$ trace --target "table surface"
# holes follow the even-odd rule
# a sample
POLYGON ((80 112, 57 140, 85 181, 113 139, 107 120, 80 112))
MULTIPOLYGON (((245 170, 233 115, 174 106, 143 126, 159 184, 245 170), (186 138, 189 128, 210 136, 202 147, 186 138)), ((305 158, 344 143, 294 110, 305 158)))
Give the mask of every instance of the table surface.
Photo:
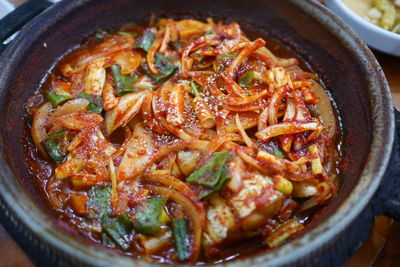
MULTIPOLYGON (((365 267, 369 266, 380 267, 391 267, 400 266, 400 221, 393 221, 385 216, 381 216, 376 219, 373 230, 369 238, 359 250, 344 266, 347 267, 365 267)), ((27 267, 34 266, 29 259, 13 240, 9 236, 0 224, 0 266, 3 267, 27 267)), ((387 77, 391 90, 394 104, 400 111, 400 58, 387 55, 374 51, 374 53, 381 65, 387 77)), ((11 2, 17 5, 26 1, 24 0, 11 0, 11 2)))

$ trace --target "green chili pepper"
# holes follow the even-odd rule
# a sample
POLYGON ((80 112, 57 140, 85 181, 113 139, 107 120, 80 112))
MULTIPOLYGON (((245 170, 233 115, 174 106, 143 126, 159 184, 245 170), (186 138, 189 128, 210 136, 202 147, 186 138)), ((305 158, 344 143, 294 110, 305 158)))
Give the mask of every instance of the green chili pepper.
POLYGON ((179 41, 175 41, 171 43, 172 45, 175 49, 175 50, 179 50, 178 51, 182 49, 183 47, 181 42, 179 41))
POLYGON ((51 92, 47 94, 46 93, 46 98, 51 102, 54 108, 57 107, 57 106, 70 98, 68 95, 64 95, 58 94, 55 92, 51 92))
POLYGON ((57 133, 49 137, 41 143, 44 149, 47 153, 51 159, 58 163, 60 163, 64 161, 66 157, 66 152, 62 151, 61 144, 61 140, 67 133, 66 131, 62 131, 64 132, 57 133))
POLYGON ((209 30, 205 32, 205 35, 212 35, 215 33, 209 30))
POLYGON ((172 221, 172 228, 175 240, 175 244, 179 260, 184 261, 190 258, 191 252, 190 240, 187 228, 185 219, 179 218, 173 218, 172 221))
POLYGON ((117 94, 120 96, 133 92, 135 92, 138 90, 133 88, 133 83, 136 81, 137 77, 135 74, 129 75, 125 75, 120 73, 120 67, 117 65, 112 65, 111 68, 114 81, 114 82, 116 86, 117 94))
POLYGON ((117 217, 104 215, 102 218, 103 233, 105 233, 109 239, 104 238, 104 242, 109 242, 110 240, 121 248, 125 250, 129 248, 131 243, 132 239, 131 233, 133 229, 133 224, 129 218, 125 213, 117 217))
POLYGON ((162 83, 168 80, 168 78, 172 76, 175 72, 177 68, 174 64, 169 61, 162 55, 156 52, 155 57, 155 65, 158 70, 160 74, 159 75, 155 75, 151 72, 146 64, 142 65, 142 67, 146 74, 153 80, 158 83, 162 83))
POLYGON ((218 57, 219 59, 232 58, 236 58, 237 55, 233 54, 222 54, 224 55, 219 55, 218 57))
POLYGON ((87 209, 89 217, 89 218, 94 219, 98 219, 102 217, 104 215, 111 213, 111 186, 102 187, 96 186, 92 186, 88 193, 88 195, 89 199, 87 205, 87 209))
POLYGON ((197 82, 191 81, 190 84, 191 89, 192 87, 192 92, 195 96, 196 97, 200 96, 200 92, 196 83, 197 82))
POLYGON ((284 158, 284 154, 279 150, 275 150, 274 153, 274 155, 280 158, 284 158))
POLYGON ((97 113, 101 113, 103 109, 103 103, 102 98, 98 96, 94 96, 83 93, 80 93, 79 96, 88 100, 89 102, 89 104, 87 108, 89 110, 97 113))
POLYGON ((108 34, 107 32, 101 29, 97 29, 99 30, 96 30, 95 34, 95 38, 100 40, 106 37, 108 34))
POLYGON ((320 113, 317 108, 316 105, 307 105, 307 109, 308 108, 310 112, 313 117, 319 117, 320 115, 320 113))
POLYGON ((186 180, 187 182, 199 185, 204 187, 203 193, 201 194, 200 199, 203 199, 209 196, 223 188, 231 179, 227 174, 228 173, 227 169, 225 165, 228 160, 230 156, 230 152, 215 152, 213 156, 210 159, 207 164, 192 173, 186 180))
POLYGON ((247 71, 246 73, 242 75, 239 79, 239 85, 242 87, 244 87, 250 84, 254 78, 254 72, 252 71, 247 71))
POLYGON ((156 31, 156 30, 152 28, 144 31, 143 35, 137 41, 135 45, 136 48, 141 48, 147 52, 150 48, 153 42, 154 42, 156 31))
POLYGON ((147 199, 147 201, 140 206, 136 212, 136 220, 134 224, 136 231, 143 234, 150 235, 159 233, 161 229, 160 226, 160 216, 166 202, 166 199, 162 197, 152 197, 147 199))

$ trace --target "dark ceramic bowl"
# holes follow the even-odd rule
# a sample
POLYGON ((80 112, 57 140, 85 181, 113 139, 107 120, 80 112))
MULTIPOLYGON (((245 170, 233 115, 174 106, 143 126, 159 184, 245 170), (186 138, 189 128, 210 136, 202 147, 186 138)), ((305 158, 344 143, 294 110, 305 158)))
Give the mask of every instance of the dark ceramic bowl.
MULTIPOLYGON (((97 265, 102 266, 119 265, 123 266, 152 265, 112 253, 108 250, 88 243, 61 227, 51 215, 32 185, 32 177, 23 158, 24 104, 40 85, 57 59, 97 29, 105 29, 128 22, 146 20, 151 12, 163 16, 205 18, 209 16, 219 19, 238 21, 245 29, 277 40, 286 46, 318 74, 336 103, 343 127, 341 187, 338 197, 327 207, 322 215, 308 225, 309 229, 303 236, 279 248, 225 264, 241 266, 259 265, 264 266, 337 266, 344 262, 362 243, 369 233, 374 216, 384 213, 399 217, 399 150, 395 129, 395 116, 388 86, 382 70, 371 52, 352 30, 337 17, 315 1, 283 0, 135 0, 65 0, 50 7, 24 27, 15 40, 9 45, 0 58, 0 109, 1 130, 0 201, 1 221, 4 226, 36 263, 43 265, 97 265)), ((32 0, 22 7, 23 13, 11 15, 0 23, 0 30, 9 35, 23 21, 31 19, 37 9, 42 9, 49 4, 43 0, 32 0)))

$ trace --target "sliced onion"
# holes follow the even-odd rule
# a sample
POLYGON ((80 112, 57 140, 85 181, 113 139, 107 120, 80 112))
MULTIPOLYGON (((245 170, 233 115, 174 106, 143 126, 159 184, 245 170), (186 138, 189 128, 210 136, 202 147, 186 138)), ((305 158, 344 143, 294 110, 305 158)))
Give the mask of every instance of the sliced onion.
POLYGON ((114 56, 113 61, 113 62, 121 67, 121 74, 125 75, 126 74, 132 74, 137 68, 140 64, 142 58, 140 53, 136 51, 129 50, 125 50, 118 53, 114 56))
POLYGON ((199 211, 202 213, 204 212, 204 208, 202 202, 200 202, 197 196, 193 191, 187 184, 176 178, 172 176, 166 175, 155 175, 152 173, 150 173, 144 177, 144 179, 150 182, 155 183, 159 183, 166 186, 170 187, 176 190, 182 194, 186 197, 189 198, 199 211))
POLYGON ((119 182, 130 179, 134 180, 146 170, 150 165, 152 161, 152 155, 154 151, 154 147, 152 138, 150 133, 145 129, 141 123, 136 125, 134 132, 131 136, 128 143, 120 164, 118 168, 118 176, 119 182))
POLYGON ((105 118, 106 128, 107 135, 110 135, 113 131, 122 126, 125 126, 140 110, 144 99, 150 92, 146 90, 128 94, 123 96, 119 100, 118 105, 111 110, 107 111, 105 118))
POLYGON ((247 146, 251 148, 255 147, 255 145, 253 141, 251 139, 247 134, 243 128, 240 121, 239 116, 237 113, 235 117, 236 124, 247 146))
POLYGON ((98 114, 91 112, 78 112, 80 113, 75 113, 69 116, 62 117, 60 120, 61 124, 68 129, 75 130, 80 130, 85 129, 92 128, 98 125, 103 121, 103 117, 98 114))
POLYGON ((55 110, 51 116, 48 123, 52 124, 60 120, 63 116, 79 112, 85 111, 89 105, 89 101, 87 99, 81 98, 76 98, 74 99, 69 101, 64 104, 55 110))
POLYGON ((48 137, 45 126, 47 125, 50 113, 52 109, 52 107, 51 103, 47 103, 43 105, 35 112, 35 113, 33 117, 33 121, 31 130, 32 138, 36 147, 37 147, 43 156, 47 157, 47 153, 46 153, 41 145, 41 142, 45 140, 48 137))
POLYGON ((201 248, 202 224, 205 220, 205 213, 198 210, 187 197, 176 191, 168 188, 157 186, 148 186, 153 193, 158 194, 170 199, 183 207, 191 221, 191 224, 193 232, 193 244, 192 244, 190 260, 195 263, 199 255, 201 248))

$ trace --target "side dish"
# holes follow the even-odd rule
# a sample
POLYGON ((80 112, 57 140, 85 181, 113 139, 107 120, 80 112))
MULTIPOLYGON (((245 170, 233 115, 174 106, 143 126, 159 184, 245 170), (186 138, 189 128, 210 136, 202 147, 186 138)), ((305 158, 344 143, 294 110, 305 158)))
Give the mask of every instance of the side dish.
POLYGON ((58 63, 43 88, 28 101, 27 139, 28 151, 26 160, 56 215, 82 236, 126 255, 152 262, 168 263, 187 262, 215 262, 253 251, 276 247, 301 234, 315 211, 333 199, 338 192, 337 165, 339 155, 337 144, 338 127, 330 101, 314 75, 301 69, 296 58, 279 58, 269 50, 264 39, 249 40, 236 22, 225 24, 208 21, 161 19, 146 25, 127 25, 112 33, 99 30, 80 48, 72 52, 58 63), (243 251, 234 248, 249 242, 243 251))
POLYGON ((343 0, 346 5, 352 9, 352 11, 359 15, 368 21, 380 27, 393 32, 400 34, 400 0, 343 0))

